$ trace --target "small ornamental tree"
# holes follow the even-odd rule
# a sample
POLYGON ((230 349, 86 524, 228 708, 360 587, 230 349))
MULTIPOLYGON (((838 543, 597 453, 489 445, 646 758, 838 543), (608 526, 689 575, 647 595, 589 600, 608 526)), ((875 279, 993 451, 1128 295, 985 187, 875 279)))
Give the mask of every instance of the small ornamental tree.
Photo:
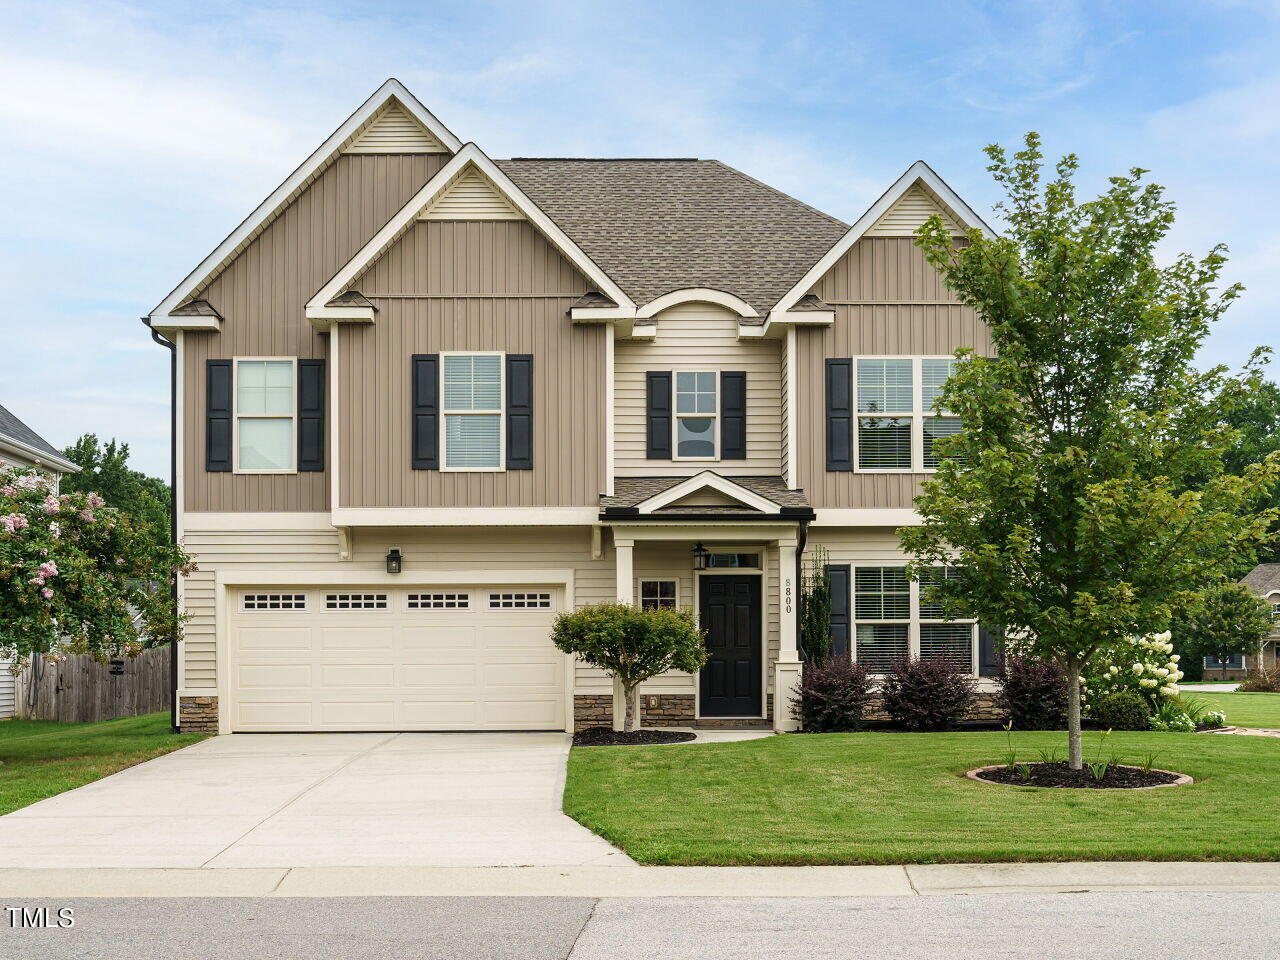
POLYGON ((962 572, 934 589, 946 613, 1001 627, 1017 653, 1052 661, 1066 671, 1069 767, 1082 769, 1080 680, 1097 654, 1164 629, 1176 610, 1242 560, 1265 537, 1276 512, 1260 508, 1280 475, 1280 456, 1273 454, 1232 473, 1223 458, 1239 435, 1227 418, 1262 390, 1260 350, 1240 376, 1192 365, 1199 346, 1240 288, 1218 288, 1226 256, 1218 247, 1199 260, 1185 254, 1161 266, 1155 252, 1173 224, 1174 207, 1140 169, 1110 179, 1109 189, 1095 200, 1078 202, 1073 179, 1078 161, 1069 155, 1045 178, 1039 139, 1033 133, 1011 158, 997 145, 987 148, 992 175, 1006 192, 1004 234, 992 237, 974 230, 958 245, 938 216, 922 225, 916 242, 953 292, 986 322, 992 357, 965 352, 937 405, 961 418, 962 431, 935 444, 942 461, 915 504, 922 523, 901 533, 917 577, 925 567, 952 564, 962 572))
POLYGON ((638 688, 642 682, 672 669, 692 673, 702 668, 707 659, 703 633, 698 627, 690 610, 666 608, 645 609, 627 604, 605 603, 587 606, 558 615, 553 625, 551 638, 558 649, 577 656, 588 664, 606 671, 622 686, 626 705, 625 731, 637 729, 639 719, 638 688))
POLYGON ((800 603, 800 642, 807 661, 817 664, 825 663, 830 656, 831 646, 830 626, 831 604, 831 593, 829 555, 826 549, 820 545, 815 548, 804 575, 800 603))
POLYGON ((107 506, 98 494, 85 492, 57 493, 53 482, 42 473, 5 467, 0 470, 0 658, 26 664, 34 657, 56 658, 68 654, 90 653, 101 662, 115 656, 136 656, 145 641, 150 646, 176 639, 181 624, 173 609, 167 583, 155 579, 194 569, 185 553, 170 544, 157 544, 145 529, 140 529, 129 516, 107 506))
POLYGON ((1194 603, 1188 604, 1175 620, 1172 630, 1180 648, 1195 658, 1214 657, 1223 665, 1222 676, 1226 678, 1226 661, 1236 655, 1254 655, 1258 653, 1260 644, 1270 633, 1274 626, 1269 604, 1258 597, 1245 585, 1237 582, 1224 582, 1205 588, 1194 603))

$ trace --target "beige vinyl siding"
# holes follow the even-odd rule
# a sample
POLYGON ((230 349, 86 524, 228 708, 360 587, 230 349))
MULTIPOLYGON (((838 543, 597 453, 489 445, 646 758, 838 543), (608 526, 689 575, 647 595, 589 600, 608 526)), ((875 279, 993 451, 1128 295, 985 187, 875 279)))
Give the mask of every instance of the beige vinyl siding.
POLYGON ((727 476, 780 475, 782 466, 782 392, 780 340, 772 339, 738 340, 738 315, 720 306, 692 302, 659 313, 654 340, 618 341, 615 351, 615 470, 617 476, 682 476, 710 469, 727 476), (652 460, 646 459, 646 372, 652 370, 746 371, 747 375, 747 459, 741 460, 698 461, 652 460))
POLYGON ((964 234, 964 229, 936 198, 918 182, 908 190, 863 236, 870 237, 893 236, 891 237, 913 236, 918 228, 931 216, 936 214, 941 216, 948 231, 954 234, 964 234))
POLYGON ((342 152, 349 154, 385 154, 448 153, 448 149, 407 112, 399 102, 392 100, 342 152))
POLYGON ((523 216, 478 169, 472 166, 461 172, 420 217, 427 220, 524 220, 523 216))
POLYGON ((815 508, 909 508, 920 491, 920 482, 927 474, 892 473, 828 472, 825 467, 825 425, 824 360, 830 358, 869 356, 947 356, 963 345, 985 354, 991 350, 989 331, 974 310, 957 302, 909 239, 873 238, 860 240, 811 291, 835 307, 835 323, 829 327, 796 329, 797 481, 815 508))
POLYGON ((379 306, 375 324, 346 326, 339 332, 339 397, 341 480, 341 507, 532 506, 595 506, 604 487, 605 326, 572 325, 566 314, 574 300, 588 289, 587 282, 527 221, 417 222, 357 284, 379 306), (452 351, 497 351, 534 355, 534 470, 480 473, 412 470, 410 426, 411 409, 410 366, 412 354, 452 351))
POLYGON ((321 472, 280 475, 245 475, 205 472, 205 360, 238 356, 327 357, 327 338, 315 332, 303 314, 305 302, 445 163, 448 155, 423 154, 415 155, 341 155, 195 297, 209 301, 224 318, 221 332, 187 332, 183 338, 184 430, 183 478, 185 508, 192 511, 314 511, 328 508, 328 474, 321 472))
POLYGON ((16 679, 10 671, 10 661, 0 658, 0 720, 14 716, 16 702, 16 679))

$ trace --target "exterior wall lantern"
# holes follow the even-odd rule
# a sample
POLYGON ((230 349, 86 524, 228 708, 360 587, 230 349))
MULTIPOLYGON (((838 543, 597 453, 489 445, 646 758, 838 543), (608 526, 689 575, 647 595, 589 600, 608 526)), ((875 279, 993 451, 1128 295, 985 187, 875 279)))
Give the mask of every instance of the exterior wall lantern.
POLYGON ((388 574, 399 574, 402 570, 402 558, 401 551, 397 548, 391 548, 386 557, 386 570, 388 574))
POLYGON ((699 571, 707 569, 707 561, 709 552, 700 541, 693 546, 692 552, 694 563, 694 569, 699 571))

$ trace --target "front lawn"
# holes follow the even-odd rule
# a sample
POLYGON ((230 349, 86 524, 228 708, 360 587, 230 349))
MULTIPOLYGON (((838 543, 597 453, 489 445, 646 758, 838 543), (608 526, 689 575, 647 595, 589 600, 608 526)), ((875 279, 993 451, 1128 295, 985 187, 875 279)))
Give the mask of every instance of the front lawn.
POLYGON ((166 712, 94 723, 72 724, 11 719, 0 721, 0 816, 37 801, 85 784, 128 767, 203 739, 203 734, 175 734, 171 732, 170 715, 166 712))
POLYGON ((1185 691, 1184 697, 1188 699, 1197 698, 1208 701, 1226 713, 1228 723, 1235 726, 1270 728, 1275 729, 1280 728, 1280 693, 1241 693, 1233 692, 1213 693, 1198 691, 1185 691))
MULTIPOLYGON (((1005 734, 997 732, 922 734, 868 732, 855 734, 789 735, 745 742, 682 746, 576 748, 571 752, 564 811, 644 863, 689 865, 910 863, 1057 860, 1280 860, 1280 820, 1273 804, 1280 785, 1280 747, 1273 738, 1149 733, 1113 733, 1106 749, 1133 763, 1155 750, 1158 766, 1190 774, 1197 782, 1190 786, 1141 791, 1055 790, 997 786, 963 779, 967 769, 1004 760, 1005 734)), ((1020 760, 1037 761, 1039 748, 1065 750, 1065 733, 1016 734, 1020 760)), ((1086 760, 1092 759, 1097 735, 1086 734, 1086 760)))

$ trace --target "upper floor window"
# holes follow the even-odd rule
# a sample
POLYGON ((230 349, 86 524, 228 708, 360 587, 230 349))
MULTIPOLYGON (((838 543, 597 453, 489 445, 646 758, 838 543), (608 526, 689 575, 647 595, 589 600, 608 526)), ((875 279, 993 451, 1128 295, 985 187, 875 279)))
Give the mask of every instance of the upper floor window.
POLYGON ((960 419, 936 407, 942 388, 954 371, 956 361, 952 358, 894 358, 858 358, 856 366, 857 418, 855 436, 857 468, 864 471, 918 472, 936 469, 939 459, 935 443, 960 431, 960 419))
POLYGON ((714 372, 694 372, 676 371, 675 378, 676 442, 675 459, 717 459, 718 375, 714 372))
POLYGON ((235 360, 235 376, 234 399, 236 471, 242 473, 289 473, 295 470, 295 454, 296 404, 295 400, 296 362, 294 358, 249 358, 235 360))
POLYGON ((442 354, 443 404, 443 469, 466 471, 498 471, 503 469, 503 416, 504 404, 503 355, 499 353, 455 354, 442 354))

